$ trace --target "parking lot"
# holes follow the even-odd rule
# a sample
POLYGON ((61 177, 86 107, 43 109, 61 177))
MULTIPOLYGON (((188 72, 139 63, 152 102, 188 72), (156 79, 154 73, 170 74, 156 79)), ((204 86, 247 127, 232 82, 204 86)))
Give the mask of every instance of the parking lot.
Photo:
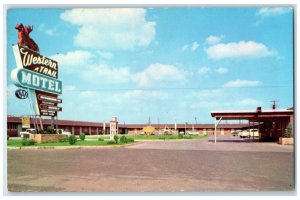
POLYGON ((7 161, 8 173, 8 190, 12 192, 129 192, 207 192, 246 191, 257 192, 280 191, 294 191, 294 159, 293 146, 281 145, 274 143, 260 143, 229 136, 231 137, 219 137, 215 145, 213 138, 201 140, 175 140, 141 141, 135 144, 124 147, 76 149, 27 149, 18 150, 8 149, 7 161))

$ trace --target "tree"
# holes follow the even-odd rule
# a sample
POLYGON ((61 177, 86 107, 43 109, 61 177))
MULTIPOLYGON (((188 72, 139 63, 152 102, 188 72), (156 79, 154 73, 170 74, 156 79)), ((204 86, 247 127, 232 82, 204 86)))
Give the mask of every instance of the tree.
POLYGON ((285 137, 290 138, 292 137, 292 126, 290 122, 285 130, 285 137))

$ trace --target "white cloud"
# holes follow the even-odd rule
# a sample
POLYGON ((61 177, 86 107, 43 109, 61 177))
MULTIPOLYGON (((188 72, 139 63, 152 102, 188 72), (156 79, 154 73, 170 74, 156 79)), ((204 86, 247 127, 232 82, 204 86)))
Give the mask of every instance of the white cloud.
POLYGON ((223 74, 228 72, 228 69, 224 67, 220 67, 214 70, 214 71, 219 74, 223 74))
POLYGON ((172 81, 172 82, 176 81, 181 82, 185 82, 187 73, 186 71, 176 68, 175 66, 157 63, 153 64, 152 64, 147 68, 144 71, 137 73, 133 76, 133 80, 137 82, 139 86, 146 86, 151 84, 154 82, 168 82, 172 81))
MULTIPOLYGON (((94 83, 92 82, 112 83, 116 84, 121 83, 136 83, 140 86, 148 86, 154 83, 173 82, 177 81, 181 83, 186 81, 187 72, 176 67, 172 65, 167 65, 158 63, 152 64, 144 70, 139 72, 133 73, 130 71, 129 67, 112 66, 108 65, 97 58, 98 56, 94 55, 88 51, 84 51, 78 50, 79 51, 68 52, 64 54, 60 54, 51 56, 51 58, 58 61, 60 69, 63 70, 62 73, 74 73, 78 75, 82 79, 89 82, 94 83)), ((100 55, 108 57, 114 56, 110 52, 106 52, 98 51, 97 54, 100 55)))
POLYGON ((224 67, 214 68, 216 69, 211 69, 208 67, 204 67, 206 66, 202 67, 198 70, 198 73, 201 75, 203 75, 213 72, 220 74, 223 74, 228 72, 228 69, 224 67))
POLYGON ((129 68, 125 67, 111 67, 105 64, 98 64, 91 66, 89 69, 82 72, 82 78, 88 81, 93 82, 97 82, 116 83, 122 83, 129 82, 131 78, 131 74, 129 68))
POLYGON ((255 107, 257 106, 261 106, 262 104, 261 102, 255 99, 249 98, 245 98, 247 99, 244 99, 236 101, 236 105, 239 106, 251 106, 255 107))
POLYGON ((191 51, 195 51, 199 46, 200 45, 196 42, 193 42, 191 46, 191 51))
POLYGON ((207 37, 205 42, 210 45, 213 45, 219 43, 224 37, 224 35, 217 36, 209 35, 211 36, 207 37))
POLYGON ((164 92, 154 91, 135 90, 122 92, 119 91, 110 93, 110 95, 106 95, 105 93, 97 91, 85 90, 87 91, 84 91, 80 92, 78 96, 81 102, 82 101, 87 103, 91 103, 96 106, 99 103, 99 99, 103 105, 101 106, 105 106, 114 104, 118 104, 118 105, 122 104, 130 106, 135 105, 133 106, 137 106, 136 103, 141 103, 147 105, 147 102, 150 102, 158 100, 165 100, 168 98, 168 94, 164 92))
POLYGON ((133 50, 138 47, 146 47, 152 42, 155 36, 155 29, 156 23, 151 21, 146 21, 146 9, 138 8, 99 8, 97 9, 76 9, 68 10, 61 14, 60 18, 74 25, 78 26, 78 33, 74 38, 74 43, 80 47, 93 48, 100 48, 104 50, 133 50))
POLYGON ((182 46, 181 51, 184 51, 189 50, 193 52, 194 51, 197 49, 198 49, 199 45, 195 40, 192 44, 184 44, 186 45, 182 46))
POLYGON ((87 51, 78 50, 76 51, 68 52, 65 54, 59 54, 49 57, 55 60, 59 63, 59 68, 63 70, 73 71, 74 70, 81 69, 88 66, 92 63, 91 58, 92 60, 93 56, 91 53, 87 51))
POLYGON ((105 51, 99 51, 97 52, 102 58, 107 59, 112 59, 113 57, 113 53, 105 51))
POLYGON ((96 97, 99 93, 98 93, 95 91, 85 90, 87 91, 83 91, 79 93, 79 97, 83 99, 86 99, 91 98, 92 99, 96 97))
POLYGON ((63 87, 63 91, 73 91, 77 88, 73 85, 64 85, 63 87))
POLYGON ((282 7, 280 8, 261 8, 256 14, 256 16, 267 17, 275 16, 279 16, 287 13, 291 11, 291 8, 282 7))
POLYGON ((237 79, 235 80, 230 81, 223 85, 223 87, 227 88, 231 88, 231 87, 235 88, 240 87, 253 87, 260 86, 262 83, 260 81, 256 81, 246 80, 237 79))
POLYGON ((241 41, 237 43, 232 43, 224 44, 222 43, 211 46, 206 49, 206 53, 207 53, 209 58, 217 60, 227 58, 258 58, 270 56, 277 54, 274 52, 269 50, 265 45, 261 43, 257 43, 253 41, 241 41))
POLYGON ((181 49, 182 51, 186 51, 189 47, 189 45, 184 45, 181 49))
POLYGON ((57 34, 57 28, 54 27, 54 28, 45 27, 47 26, 45 24, 41 24, 38 26, 38 30, 46 34, 46 35, 53 36, 56 34, 57 34))
POLYGON ((210 70, 210 68, 203 66, 205 67, 201 67, 198 71, 199 74, 202 75, 207 74, 210 70))

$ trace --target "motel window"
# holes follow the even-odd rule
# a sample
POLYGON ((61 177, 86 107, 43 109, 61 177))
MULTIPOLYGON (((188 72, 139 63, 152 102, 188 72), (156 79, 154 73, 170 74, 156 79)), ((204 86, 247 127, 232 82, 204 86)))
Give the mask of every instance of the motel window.
POLYGON ((10 130, 17 130, 17 124, 8 124, 7 129, 10 130))

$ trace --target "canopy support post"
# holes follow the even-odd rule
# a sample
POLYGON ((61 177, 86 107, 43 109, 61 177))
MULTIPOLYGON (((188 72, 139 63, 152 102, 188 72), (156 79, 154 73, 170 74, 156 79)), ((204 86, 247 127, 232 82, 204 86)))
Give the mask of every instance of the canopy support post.
POLYGON ((221 116, 219 120, 217 120, 217 117, 215 117, 215 123, 214 136, 215 137, 214 142, 216 145, 216 137, 217 127, 221 121, 222 119, 222 118, 221 116))

